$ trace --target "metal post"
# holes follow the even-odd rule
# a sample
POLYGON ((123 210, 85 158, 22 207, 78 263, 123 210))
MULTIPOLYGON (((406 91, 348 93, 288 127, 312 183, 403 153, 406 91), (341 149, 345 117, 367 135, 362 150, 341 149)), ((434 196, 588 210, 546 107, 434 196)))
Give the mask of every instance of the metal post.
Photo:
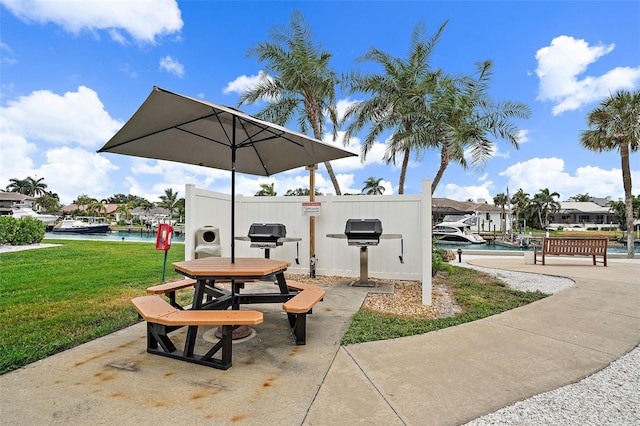
POLYGON ((363 245, 360 249, 360 281, 362 285, 366 285, 368 282, 368 247, 363 245))
POLYGON ((463 249, 459 248, 457 250, 458 255, 459 263, 461 263, 462 250, 463 249))

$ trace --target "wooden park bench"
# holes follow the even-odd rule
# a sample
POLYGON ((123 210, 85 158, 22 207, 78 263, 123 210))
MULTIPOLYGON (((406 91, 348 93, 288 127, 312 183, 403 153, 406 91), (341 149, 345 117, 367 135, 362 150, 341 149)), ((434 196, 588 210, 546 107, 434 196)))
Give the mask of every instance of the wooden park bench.
POLYGON ((232 366, 232 331, 235 326, 244 325, 255 325, 263 322, 263 313, 258 311, 238 310, 181 310, 171 305, 159 296, 153 295, 149 296, 143 296, 132 299, 132 303, 140 315, 147 323, 147 352, 225 370, 232 366), (197 326, 220 326, 222 333, 220 340, 208 351, 202 355, 195 354, 194 349, 197 326), (178 350, 168 334, 184 326, 189 326, 185 343, 184 350, 178 350), (221 356, 214 359, 214 355, 221 351, 221 356))
POLYGON ((306 315, 312 313, 312 308, 325 296, 326 292, 320 287, 310 284, 287 280, 287 285, 289 289, 299 291, 296 295, 283 304, 283 309, 287 314, 289 322, 295 341, 296 345, 306 345, 306 315))
MULTIPOLYGON (((545 265, 545 255, 552 255, 591 256, 593 260, 593 265, 596 265, 598 256, 603 257, 601 263, 607 267, 607 253, 608 237, 544 237, 542 243, 541 251, 542 257, 542 265, 545 265)), ((534 264, 537 263, 538 248, 534 248, 534 264)))

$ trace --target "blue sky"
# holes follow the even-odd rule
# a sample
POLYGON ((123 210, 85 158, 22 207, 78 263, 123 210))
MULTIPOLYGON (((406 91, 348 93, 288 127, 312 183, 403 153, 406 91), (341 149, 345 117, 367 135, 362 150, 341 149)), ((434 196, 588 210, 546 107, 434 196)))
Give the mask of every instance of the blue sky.
MULTIPOLYGON (((579 193, 616 199, 624 197, 618 152, 595 154, 579 147, 579 135, 586 127, 586 115, 607 95, 620 89, 637 90, 640 86, 640 1, 411 1, 298 1, 120 1, 0 0, 0 188, 5 188, 11 178, 42 177, 65 205, 83 193, 101 199, 116 193, 134 194, 156 202, 168 187, 184 196, 184 184, 226 193, 230 191, 230 172, 96 152, 132 115, 155 86, 216 103, 235 106, 242 90, 254 83, 265 66, 245 53, 258 42, 267 41, 274 26, 289 25, 292 10, 301 11, 313 30, 314 41, 333 54, 331 66, 339 73, 355 70, 382 72, 355 61, 372 46, 398 57, 406 57, 413 27, 423 21, 429 38, 445 20, 450 20, 432 56, 432 66, 453 74, 472 74, 476 62, 491 59, 495 64, 490 93, 494 100, 518 100, 531 106, 532 118, 516 122, 521 129, 520 150, 498 139, 494 155, 482 169, 465 170, 450 164, 434 196, 458 199, 492 199, 496 194, 521 188, 532 196, 543 187, 561 193, 561 201, 579 193)), ((387 194, 397 194, 400 169, 383 163, 384 137, 366 158, 332 162, 343 192, 360 192, 367 177, 383 178, 387 194)), ((268 177, 237 175, 237 193, 253 196, 262 183, 274 183, 277 193, 308 185, 308 171, 300 169, 268 177)), ((420 193, 422 179, 433 179, 439 163, 438 152, 427 151, 411 160, 404 193, 420 193)), ((640 153, 630 156, 635 195, 640 191, 640 153)), ((321 165, 315 183, 323 193, 334 193, 326 172, 321 165)), ((338 91, 340 108, 363 97, 347 98, 338 91)), ((348 144, 348 149, 357 153, 364 133, 348 144)), ((248 113, 256 112, 255 106, 241 108, 248 113)), ((298 131, 295 121, 286 126, 298 131)))

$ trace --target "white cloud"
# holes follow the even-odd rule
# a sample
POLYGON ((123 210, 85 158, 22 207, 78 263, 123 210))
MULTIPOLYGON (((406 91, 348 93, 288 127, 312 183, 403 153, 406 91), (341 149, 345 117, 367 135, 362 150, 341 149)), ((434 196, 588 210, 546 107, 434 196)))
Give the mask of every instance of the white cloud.
POLYGON ((106 0, 98 1, 78 1, 72 2, 44 0, 0 0, 5 7, 20 19, 28 23, 37 23, 42 24, 53 23, 74 34, 78 34, 82 31, 95 32, 101 30, 107 30, 112 38, 117 42, 121 43, 125 40, 119 30, 125 31, 136 41, 154 44, 156 37, 179 32, 183 25, 178 4, 175 0, 149 0, 127 1, 106 0))
POLYGON ((344 114, 346 113, 347 108, 348 108, 352 105, 359 102, 360 101, 354 100, 350 100, 348 97, 347 99, 343 99, 338 101, 336 105, 338 116, 338 118, 341 122, 344 118, 344 114))
POLYGON ((78 195, 85 194, 98 198, 111 196, 114 192, 107 173, 118 169, 114 164, 104 157, 96 153, 79 148, 59 147, 46 152, 46 162, 35 172, 39 176, 45 177, 45 181, 49 188, 58 194, 63 204, 70 204, 78 195))
POLYGON ((531 131, 524 129, 522 129, 518 131, 517 138, 519 144, 524 144, 530 141, 529 132, 531 131))
POLYGON ((37 147, 35 144, 28 142, 25 138, 18 134, 6 132, 7 129, 0 127, 0 189, 9 184, 9 179, 15 178, 18 179, 24 179, 29 176, 33 176, 35 168, 34 162, 31 157, 37 153, 37 147))
POLYGON ((226 87, 223 89, 223 93, 226 94, 232 93, 241 94, 247 91, 253 89, 263 78, 272 79, 261 70, 257 75, 253 75, 249 76, 243 75, 238 77, 234 80, 228 83, 226 87))
POLYGON ((451 183, 443 186, 439 185, 433 197, 443 198, 447 198, 464 201, 470 199, 476 201, 482 199, 489 201, 493 199, 490 193, 490 189, 493 185, 493 181, 484 181, 481 185, 461 186, 451 183))
POLYGON ((184 73, 184 66, 177 60, 169 56, 164 56, 166 57, 161 58, 160 63, 160 67, 159 65, 160 70, 164 70, 181 78, 183 77, 184 73))
POLYGON ((566 111, 576 110, 589 103, 599 100, 620 89, 628 89, 636 87, 640 79, 640 67, 617 67, 600 76, 586 76, 581 79, 577 78, 585 73, 589 66, 615 49, 615 44, 590 46, 587 41, 563 35, 553 39, 550 45, 539 49, 536 54, 538 65, 536 72, 540 82, 537 100, 554 102, 553 115, 558 115, 566 111))
MULTIPOLYGON (((519 162, 509 167, 499 175, 509 177, 509 186, 514 193, 520 188, 532 197, 542 189, 548 188, 553 192, 558 192, 561 196, 559 200, 563 201, 574 195, 587 193, 596 197, 603 197, 610 196, 613 200, 624 196, 621 170, 616 168, 606 170, 596 166, 585 166, 577 168, 573 173, 564 170, 565 166, 564 161, 559 158, 534 158, 524 162, 519 162)), ((632 171, 632 181, 636 182, 640 181, 640 171, 632 171)))
MULTIPOLYGON (((7 102, 7 107, 0 108, 0 114, 3 118, 1 125, 3 133, 19 135, 28 139, 32 138, 53 144, 76 144, 87 147, 96 147, 106 141, 122 126, 122 122, 111 118, 105 109, 96 92, 84 86, 80 86, 77 92, 68 92, 61 96, 47 90, 35 91, 28 95, 7 102)), ((6 141, 2 140, 0 146, 4 146, 6 141)))

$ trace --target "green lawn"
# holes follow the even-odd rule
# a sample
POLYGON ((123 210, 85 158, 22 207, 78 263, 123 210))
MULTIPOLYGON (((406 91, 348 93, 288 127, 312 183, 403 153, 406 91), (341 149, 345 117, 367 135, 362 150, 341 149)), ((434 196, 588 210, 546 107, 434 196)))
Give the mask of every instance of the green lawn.
MULTIPOLYGON (((155 243, 145 243, 63 240, 45 240, 44 243, 61 244, 57 247, 0 254, 0 374, 11 371, 43 358, 129 326, 140 321, 130 302, 131 298, 146 294, 146 288, 161 283, 164 252, 155 250, 155 243)), ((456 303, 464 308, 464 312, 449 318, 434 320, 411 319, 373 313, 363 309, 355 314, 348 330, 342 340, 343 344, 385 339, 423 333, 475 320, 529 303, 546 296, 538 292, 533 293, 511 290, 502 283, 486 275, 470 269, 452 267, 448 278, 456 303)), ((171 263, 184 260, 183 245, 174 245, 168 253, 165 282, 182 277, 172 270, 171 263)))
MULTIPOLYGON (((0 254, 0 374, 4 373, 136 323, 139 319, 130 302, 131 297, 145 294, 148 286, 161 283, 164 255, 164 251, 156 251, 154 243, 105 242, 65 240, 44 240, 43 243, 62 244, 55 247, 0 254)), ((170 281, 181 277, 171 269, 171 262, 184 260, 184 246, 175 244, 168 253, 165 281, 170 281)))

